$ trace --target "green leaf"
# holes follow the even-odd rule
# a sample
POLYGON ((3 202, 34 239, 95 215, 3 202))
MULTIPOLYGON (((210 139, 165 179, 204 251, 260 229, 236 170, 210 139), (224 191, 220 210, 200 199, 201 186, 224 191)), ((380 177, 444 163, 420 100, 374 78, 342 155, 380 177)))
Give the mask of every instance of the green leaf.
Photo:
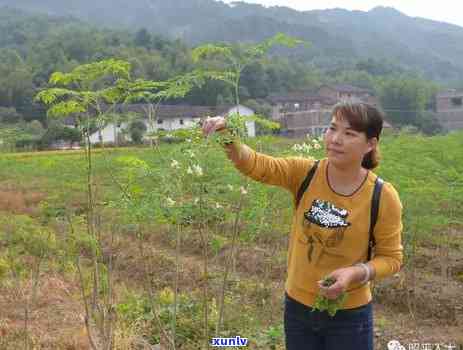
POLYGON ((266 129, 271 130, 276 130, 280 129, 280 124, 276 122, 271 121, 267 119, 264 116, 256 114, 255 115, 246 117, 248 120, 252 120, 253 121, 257 124, 261 126, 266 129))
MULTIPOLYGON (((316 310, 322 311, 326 311, 331 317, 335 316, 338 310, 342 308, 347 298, 347 293, 343 292, 335 299, 329 299, 319 293, 317 296, 314 303, 312 312, 316 310)), ((336 282, 333 278, 328 278, 324 277, 322 284, 328 287, 336 282)))
POLYGON ((67 98, 79 98, 80 94, 77 92, 72 90, 61 88, 52 88, 50 89, 44 90, 38 93, 35 98, 36 101, 42 102, 47 105, 53 104, 54 103, 59 102, 60 99, 67 98))
POLYGON ((64 101, 54 105, 47 111, 47 115, 51 117, 61 117, 68 116, 72 114, 75 114, 82 113, 86 112, 87 108, 80 103, 76 101, 64 101))
POLYGON ((222 45, 222 46, 210 44, 206 44, 195 48, 192 52, 192 56, 193 62, 197 63, 201 60, 219 57, 224 57, 230 59, 234 58, 230 46, 222 45))

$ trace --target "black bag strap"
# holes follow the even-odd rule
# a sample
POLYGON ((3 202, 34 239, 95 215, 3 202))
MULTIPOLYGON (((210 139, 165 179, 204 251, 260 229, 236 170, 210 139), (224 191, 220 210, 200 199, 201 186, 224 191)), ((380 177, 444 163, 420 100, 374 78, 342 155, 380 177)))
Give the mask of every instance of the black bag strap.
MULTIPOLYGON (((378 218, 380 201, 381 193, 384 182, 380 177, 376 177, 371 203, 370 220, 369 236, 368 251, 368 259, 367 261, 371 260, 372 254, 372 250, 375 245, 375 241, 373 232, 378 218)), ((319 164, 319 160, 318 159, 310 169, 306 177, 300 187, 297 193, 296 200, 296 208, 297 208, 303 195, 309 186, 317 169, 319 164)))
POLYGON ((315 162, 308 172, 307 176, 306 177, 302 183, 297 193, 296 200, 296 208, 297 208, 303 195, 309 186, 318 167, 319 161, 320 160, 316 160, 315 162))
POLYGON ((371 260, 372 256, 372 250, 375 245, 375 241, 373 233, 378 217, 380 200, 381 192, 384 182, 379 176, 376 179, 372 197, 370 217, 369 239, 368 250, 368 257, 367 261, 371 260))

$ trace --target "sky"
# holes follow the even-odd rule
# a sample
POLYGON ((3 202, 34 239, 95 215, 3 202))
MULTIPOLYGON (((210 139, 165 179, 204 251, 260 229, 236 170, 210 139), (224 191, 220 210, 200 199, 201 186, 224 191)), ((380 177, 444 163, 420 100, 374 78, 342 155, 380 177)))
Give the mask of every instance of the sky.
MULTIPOLYGON (((377 6, 384 6, 393 7, 405 14, 412 17, 422 17, 442 22, 446 22, 458 25, 463 27, 463 3, 458 0, 443 0, 437 1, 415 0, 383 0, 379 1, 369 0, 345 0, 341 1, 331 0, 243 0, 244 2, 260 4, 266 6, 286 6, 300 11, 317 9, 338 8, 342 8, 350 10, 356 10, 367 11, 377 6)), ((228 3, 232 2, 232 0, 224 0, 223 2, 228 3)))

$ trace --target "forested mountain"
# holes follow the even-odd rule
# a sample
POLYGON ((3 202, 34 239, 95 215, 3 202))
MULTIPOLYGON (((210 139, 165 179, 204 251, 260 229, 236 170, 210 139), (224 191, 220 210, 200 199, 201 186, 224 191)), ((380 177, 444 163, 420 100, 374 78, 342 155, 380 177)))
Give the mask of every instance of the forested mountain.
MULTIPOLYGON (((244 69, 240 83, 240 100, 256 110, 268 115, 269 106, 265 100, 268 96, 298 90, 314 93, 323 84, 349 84, 369 89, 380 98, 382 105, 391 111, 390 120, 400 125, 414 125, 431 133, 437 130, 434 116, 424 112, 432 106, 434 93, 441 87, 463 87, 463 63, 456 59, 460 53, 456 44, 462 28, 420 19, 411 19, 391 9, 379 8, 367 13, 340 10, 299 12, 285 8, 270 8, 240 3, 231 7, 222 3, 208 0, 143 3, 138 0, 130 4, 116 3, 114 7, 103 1, 96 7, 82 1, 74 1, 65 9, 62 4, 51 0, 41 2, 20 0, 14 4, 18 7, 27 7, 28 11, 11 7, 0 7, 0 133, 13 125, 18 125, 18 136, 25 132, 44 136, 40 126, 49 127, 44 107, 34 102, 34 96, 46 86, 51 73, 58 71, 67 72, 79 65, 109 58, 119 58, 132 63, 132 77, 160 81, 188 72, 199 67, 192 59, 192 47, 201 42, 230 41, 239 52, 239 45, 267 39, 279 31, 306 40, 311 46, 301 45, 294 49, 275 49, 267 59, 255 61, 244 69), (442 39, 439 43, 440 56, 425 53, 433 50, 425 41, 440 31, 442 39), (427 37, 412 37, 419 29, 432 33, 427 37), (36 120, 41 122, 30 127, 30 123, 36 120), (379 30, 389 26, 389 30, 379 30)), ((210 80, 201 88, 195 88, 183 99, 164 102, 200 105, 217 105, 233 102, 234 89, 223 81, 210 80)), ((0 0, 0 4, 11 4, 6 0, 0 0)))
POLYGON ((361 59, 374 58, 384 60, 400 67, 416 69, 424 73, 428 78, 441 81, 455 81, 463 78, 463 27, 419 18, 409 17, 391 8, 377 7, 368 12, 343 10, 339 9, 309 11, 301 12, 283 7, 266 8, 259 5, 236 2, 231 5, 212 0, 134 0, 130 1, 114 0, 72 0, 68 1, 50 0, 0 0, 0 6, 8 6, 62 16, 71 16, 100 25, 118 29, 127 28, 135 30, 143 27, 154 33, 165 35, 174 38, 180 38, 191 45, 212 41, 259 41, 280 31, 312 42, 312 48, 296 50, 297 56, 307 62, 313 63, 320 67, 332 68, 341 65, 352 64, 361 59))
MULTIPOLYGON (((0 12, 0 122, 13 122, 22 118, 26 120, 38 119, 44 122, 45 112, 33 103, 33 97, 41 88, 45 87, 50 76, 55 71, 68 71, 80 64, 111 58, 119 58, 130 62, 133 68, 132 75, 156 81, 165 80, 192 70, 195 66, 191 56, 191 49, 180 39, 170 40, 159 35, 150 33, 144 29, 136 31, 104 29, 72 17, 57 17, 44 14, 30 14, 17 9, 3 8, 0 12)), ((241 95, 244 99, 265 97, 271 93, 285 92, 293 89, 315 87, 320 84, 318 70, 300 62, 292 62, 286 58, 275 58, 251 65, 244 73, 241 86, 241 95)), ((168 101, 204 105, 214 105, 218 103, 229 103, 233 101, 233 89, 228 85, 219 81, 210 81, 201 89, 194 89, 183 101, 168 101)))

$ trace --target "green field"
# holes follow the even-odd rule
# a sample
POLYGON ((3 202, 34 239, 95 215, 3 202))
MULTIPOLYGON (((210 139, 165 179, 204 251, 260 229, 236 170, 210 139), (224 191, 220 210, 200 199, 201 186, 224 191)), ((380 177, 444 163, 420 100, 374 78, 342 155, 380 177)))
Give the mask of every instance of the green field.
MULTIPOLYGON (((429 234, 453 222, 462 224, 459 220, 463 215, 463 142, 462 133, 455 133, 447 136, 425 137, 414 135, 388 136, 381 143, 382 161, 377 173, 396 187, 404 204, 405 221, 419 225, 418 230, 422 235, 429 234)), ((0 158, 0 181, 21 191, 37 191, 46 193, 47 198, 59 198, 62 205, 82 197, 86 188, 86 161, 83 151, 46 152, 3 154, 0 158)), ((160 192, 172 178, 171 158, 187 164, 189 158, 184 154, 185 145, 162 145, 158 151, 145 148, 132 148, 95 150, 94 171, 96 180, 102 187, 104 199, 116 199, 120 194, 112 176, 120 177, 125 182, 128 178, 124 174, 125 170, 137 171, 137 164, 131 164, 132 161, 140 160, 145 163, 140 166, 149 168, 150 174, 135 174, 135 182, 140 181, 139 185, 147 186, 139 190, 160 192)), ((201 149, 202 154, 197 153, 198 161, 208 169, 205 180, 210 188, 219 187, 229 184, 239 186, 245 184, 244 180, 233 167, 219 148, 210 145, 201 149)), ((250 140, 249 145, 270 154, 279 156, 296 155, 290 149, 292 141, 283 139, 264 138, 260 140, 250 140)), ((258 191, 274 191, 269 187, 263 189, 260 184, 252 183, 252 188, 258 191)), ((280 191, 282 196, 281 208, 287 207, 289 196, 283 195, 284 191, 280 191)), ((214 192, 210 197, 226 201, 232 200, 214 192)), ((315 157, 322 157, 324 153, 314 153, 315 157)), ((181 174, 176 174, 179 181, 181 174)))
MULTIPOLYGON (((0 348, 16 349, 19 343, 32 348, 86 348, 86 331, 81 319, 60 322, 57 318, 45 324, 42 313, 56 314, 56 303, 49 300, 54 292, 63 299, 63 314, 84 314, 82 291, 88 302, 96 298, 117 317, 110 323, 106 312, 105 321, 112 324, 115 349, 132 349, 137 341, 155 344, 174 333, 178 349, 199 349, 204 342, 207 316, 207 336, 214 337, 220 316, 221 294, 224 290, 224 314, 218 335, 250 337, 250 349, 284 349, 281 300, 286 260, 286 245, 292 210, 291 196, 283 190, 247 180, 234 169, 219 146, 199 139, 190 143, 164 144, 157 148, 96 149, 92 157, 92 225, 89 231, 87 219, 88 195, 87 160, 83 151, 0 154, 0 306, 9 305, 0 320, 0 348), (42 289, 56 279, 66 287, 66 294, 57 288, 45 293, 42 289), (94 283, 95 260, 98 268, 98 284, 94 283), (174 291, 176 283, 179 291, 176 304, 174 291), (245 187, 248 194, 243 194, 239 187, 245 187)), ((381 142, 382 161, 378 173, 398 189, 404 208, 404 242, 406 257, 403 279, 408 283, 412 277, 414 293, 408 304, 392 301, 403 296, 403 285, 387 285, 389 296, 378 285, 377 304, 425 321, 435 315, 442 324, 442 333, 434 333, 436 339, 446 334, 444 330, 457 322, 459 315, 456 311, 452 319, 446 320, 431 306, 429 310, 420 307, 432 299, 422 300, 418 293, 424 284, 440 292, 443 302, 453 299, 452 310, 457 310, 461 302, 456 294, 463 281, 463 266, 458 257, 463 249, 463 132, 443 136, 429 137, 405 134, 386 136, 381 142), (443 255, 451 268, 445 285, 437 284, 442 275, 433 262, 443 262, 443 255), (426 249, 436 250, 439 254, 428 259, 426 249)), ((281 156, 296 155, 290 148, 296 141, 280 138, 263 137, 247 142, 251 147, 269 154, 281 156)), ((101 310, 93 310, 95 338, 101 340, 106 335, 100 323, 101 310)), ((377 316, 377 325, 386 333, 393 323, 386 312, 377 316)), ((378 344, 385 344, 389 339, 379 337, 378 344)), ((324 152, 320 151, 314 157, 322 157, 324 152)))

